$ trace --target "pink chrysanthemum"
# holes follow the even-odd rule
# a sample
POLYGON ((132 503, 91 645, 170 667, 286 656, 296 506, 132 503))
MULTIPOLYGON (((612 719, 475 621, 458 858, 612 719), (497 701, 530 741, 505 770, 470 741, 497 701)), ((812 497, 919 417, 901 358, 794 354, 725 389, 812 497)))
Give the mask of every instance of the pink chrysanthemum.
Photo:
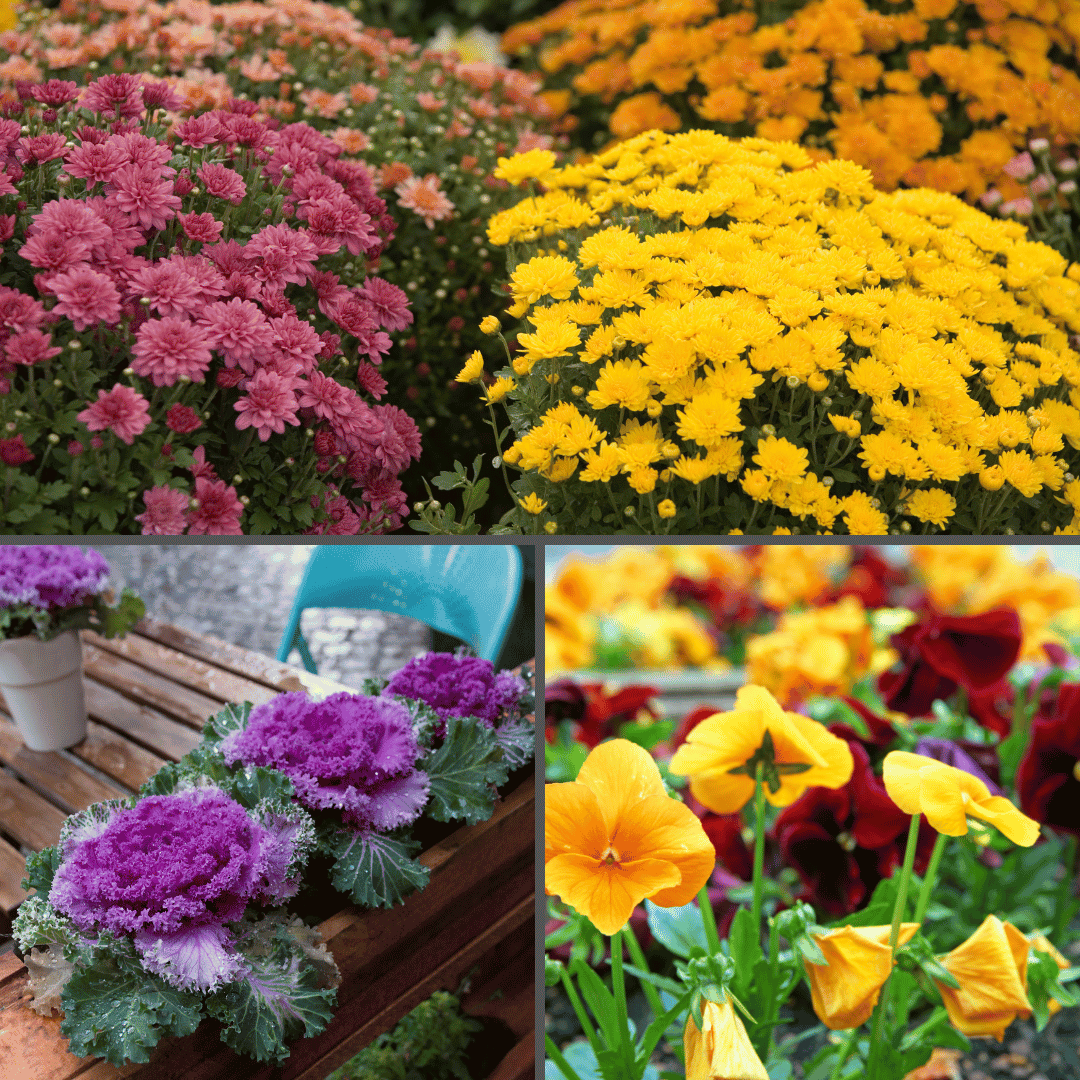
POLYGON ((312 408, 318 418, 327 420, 336 428, 347 427, 364 408, 357 395, 354 391, 316 369, 310 373, 308 380, 301 388, 299 402, 300 408, 312 408))
POLYGON ((218 140, 221 130, 220 122, 214 113, 205 113, 183 121, 175 127, 175 133, 180 140, 182 144, 194 148, 200 148, 210 145, 218 140))
POLYGON ((142 535, 182 535, 186 526, 186 512, 190 501, 184 492, 164 486, 159 486, 144 491, 143 500, 146 508, 144 513, 136 516, 135 520, 140 521, 142 535))
POLYGON ((395 191, 398 196, 399 205, 412 210, 422 217, 429 229, 433 228, 435 221, 445 220, 453 215, 455 204, 439 189, 440 179, 436 174, 429 174, 423 178, 413 177, 396 186, 395 191))
POLYGON ((363 286, 355 291, 366 299, 378 317, 381 325, 385 330, 398 331, 406 329, 413 321, 413 313, 409 309, 407 296, 403 290, 380 277, 369 277, 363 286))
POLYGON ((124 147, 107 141, 101 144, 96 144, 83 141, 81 145, 68 151, 65 157, 64 172, 71 176, 84 179, 90 187, 99 182, 109 183, 118 169, 129 162, 124 147))
POLYGON ((56 314, 70 318, 76 330, 80 331, 99 323, 114 325, 121 319, 120 294, 111 278, 85 265, 78 265, 68 270, 51 276, 48 281, 48 287, 56 296, 57 302, 53 310, 56 314))
POLYGON ((189 520, 189 535, 241 535, 240 518, 243 512, 243 505, 237 497, 235 488, 222 481, 209 479, 204 476, 197 476, 195 483, 195 497, 197 504, 189 520))
POLYGON ((234 205, 239 205, 246 194, 246 184, 242 177, 235 171, 217 163, 206 163, 199 168, 197 175, 209 195, 231 201, 234 205))
POLYGON ((178 404, 173 404, 166 413, 166 426, 171 430, 180 434, 186 434, 194 431, 202 426, 202 422, 195 410, 189 406, 178 404))
POLYGON ((131 387, 117 383, 110 391, 98 390, 98 399, 77 415, 77 419, 85 424, 90 431, 110 430, 126 444, 131 445, 135 439, 150 423, 149 402, 131 387))
POLYGON ((40 135, 20 138, 15 153, 17 160, 24 165, 36 165, 65 156, 67 149, 66 139, 60 133, 46 133, 40 135))
POLYGON ((253 374, 255 367, 255 361, 273 345, 273 330, 263 312, 252 301, 235 298, 228 301, 219 301, 206 306, 198 322, 209 331, 211 347, 221 352, 229 366, 239 365, 247 374, 253 374))
POLYGON ((274 349, 278 355, 296 362, 302 372, 311 371, 316 365, 323 342, 320 336, 307 321, 301 320, 293 313, 287 313, 279 317, 269 320, 274 334, 274 349))
POLYGON ((51 344, 52 340, 51 335, 36 328, 30 328, 8 339, 4 347, 6 357, 8 361, 28 365, 41 362, 60 354, 62 349, 51 344))
POLYGON ((163 229, 182 204, 181 199, 173 193, 171 180, 161 177, 159 167, 148 164, 139 165, 131 164, 120 168, 112 175, 111 186, 106 202, 127 214, 144 228, 158 230, 163 229))
POLYGON ((296 414, 299 405, 293 387, 293 379, 265 369, 259 369, 246 385, 246 395, 233 406, 240 415, 236 421, 237 430, 253 426, 262 442, 269 440, 271 432, 283 433, 285 424, 299 426, 296 414))
POLYGON ((292 229, 288 224, 269 225, 252 237, 245 248, 251 272, 256 279, 279 288, 286 283, 305 285, 315 270, 314 264, 318 257, 317 247, 307 233, 292 229))
POLYGON ((180 220, 186 236, 193 241, 204 243, 213 243, 219 239, 224 227, 223 223, 214 218, 211 213, 191 214, 179 214, 180 220))
POLYGON ((32 266, 47 270, 59 271, 67 269, 85 261, 91 252, 91 245, 81 238, 66 236, 57 229, 51 228, 37 232, 28 238, 26 242, 19 250, 19 254, 29 262, 32 266))
POLYGON ((10 467, 15 467, 33 460, 35 456, 26 444, 22 432, 11 438, 0 438, 0 463, 10 467))
POLYGON ((113 239, 111 228, 97 212, 97 202, 92 200, 70 199, 57 199, 46 202, 35 216, 27 231, 28 235, 35 235, 40 232, 55 231, 70 239, 76 239, 87 244, 92 248, 103 247, 113 239))
POLYGON ((102 76, 89 84, 83 92, 79 103, 82 107, 94 112, 104 113, 126 118, 142 115, 144 109, 142 84, 138 76, 126 73, 102 76))
POLYGON ((179 316, 201 312, 205 304, 199 281, 187 272, 186 268, 172 260, 164 260, 145 267, 133 275, 130 280, 131 288, 142 298, 149 301, 149 308, 164 316, 179 316))
POLYGON ((211 362, 210 339, 205 327, 193 323, 184 317, 166 316, 159 319, 149 319, 138 328, 136 342, 132 349, 133 358, 131 366, 137 375, 151 378, 155 386, 173 386, 183 375, 196 382, 201 382, 211 362))

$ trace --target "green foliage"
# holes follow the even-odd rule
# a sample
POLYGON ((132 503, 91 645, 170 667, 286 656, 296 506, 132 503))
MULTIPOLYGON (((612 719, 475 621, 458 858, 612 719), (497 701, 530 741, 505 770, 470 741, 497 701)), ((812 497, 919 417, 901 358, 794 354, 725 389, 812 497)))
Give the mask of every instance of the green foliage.
POLYGON ((467 1069, 467 1056, 471 1041, 482 1025, 461 1012, 458 998, 446 991, 438 991, 403 1018, 391 1032, 384 1034, 344 1065, 329 1075, 325 1080, 472 1080, 467 1069))
POLYGON ((316 969, 305 961, 297 944, 281 926, 272 941, 246 953, 247 969, 237 981, 232 982, 207 1000, 207 1013, 223 1022, 222 1040, 236 1052, 246 1054, 260 1061, 284 1061, 289 1055, 289 1043, 300 1037, 310 1037, 323 1032, 332 1017, 332 1007, 336 998, 335 991, 322 987, 316 969))
POLYGON ((442 746, 417 762, 430 778, 430 792, 425 814, 437 821, 463 820, 470 825, 489 818, 494 808, 496 786, 505 782, 508 774, 507 761, 494 731, 477 719, 451 716, 446 719, 446 731, 442 746))
POLYGON ((127 1061, 141 1063, 149 1060, 151 1050, 163 1036, 185 1036, 196 1029, 203 1015, 201 995, 174 989, 158 976, 144 971, 131 946, 116 945, 86 950, 61 995, 64 1015, 60 1031, 68 1038, 70 1051, 77 1056, 100 1056, 119 1067, 127 1061))
POLYGON ((335 860, 332 875, 332 882, 335 888, 349 896, 360 907, 390 907, 400 902, 410 893, 426 886, 430 869, 414 859, 421 845, 408 837, 408 830, 399 830, 395 833, 385 834, 344 829, 324 830, 322 848, 330 853, 335 860))
POLYGON ((532 723, 522 719, 503 722, 495 730, 496 741, 503 752, 503 760, 509 770, 514 770, 522 767, 534 757, 537 730, 532 723))
POLYGON ((131 590, 125 588, 117 605, 109 606, 104 594, 92 597, 86 604, 59 610, 46 611, 26 605, 14 605, 0 610, 0 639, 33 636, 42 641, 49 641, 68 631, 91 629, 109 639, 124 635, 145 613, 145 603, 131 590))

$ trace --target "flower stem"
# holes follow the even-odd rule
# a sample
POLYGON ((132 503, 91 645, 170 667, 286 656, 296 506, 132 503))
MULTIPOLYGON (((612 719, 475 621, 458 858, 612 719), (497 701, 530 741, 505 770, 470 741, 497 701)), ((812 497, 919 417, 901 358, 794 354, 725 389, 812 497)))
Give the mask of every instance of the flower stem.
POLYGON ((634 1055, 629 1029, 622 955, 622 937, 623 931, 619 930, 611 936, 611 963, 617 1025, 620 1035, 622 1055, 628 1066, 633 1061, 634 1055))
POLYGON ((936 879, 939 866, 943 853, 948 841, 947 835, 939 832, 925 875, 917 903, 915 917, 915 922, 921 925, 925 916, 936 879))
MULTIPOLYGON (((649 971, 648 963, 640 943, 631 929, 626 935, 627 946, 636 966, 643 971, 649 971)), ((663 1007, 662 1002, 656 989, 652 984, 644 980, 639 980, 642 989, 653 1011, 655 1017, 660 1017, 666 1011, 663 1007)))
POLYGON ((718 955, 720 951, 720 941, 711 902, 708 895, 708 882, 699 891, 697 899, 700 908, 710 955, 718 955))
MULTIPOLYGON (((906 908, 907 895, 916 852, 921 814, 914 814, 911 820, 894 909, 889 940, 889 946, 894 962, 901 925, 906 908)), ((891 974, 884 984, 879 1001, 874 1013, 867 1068, 867 1076, 874 1077, 879 1076, 879 1061, 884 1048, 883 1029, 893 980, 891 974)))
POLYGON ((765 796, 763 780, 763 763, 759 761, 756 767, 756 781, 754 801, 755 815, 755 843, 753 867, 753 888, 752 913, 755 933, 760 933, 763 903, 764 883, 763 877, 765 796))

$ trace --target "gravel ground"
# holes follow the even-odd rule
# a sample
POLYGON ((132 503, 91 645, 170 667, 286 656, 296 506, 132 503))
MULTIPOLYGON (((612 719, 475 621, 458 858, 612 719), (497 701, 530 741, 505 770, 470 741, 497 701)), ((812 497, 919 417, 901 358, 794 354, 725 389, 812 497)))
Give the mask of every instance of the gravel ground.
MULTIPOLYGON (((109 562, 113 587, 131 587, 144 601, 150 616, 272 656, 276 654, 304 569, 313 549, 312 545, 107 545, 95 545, 109 562)), ((357 688, 366 676, 386 676, 432 646, 432 631, 424 623, 387 612, 307 609, 300 624, 320 674, 357 688)), ((299 653, 294 649, 289 662, 300 665, 299 653)))

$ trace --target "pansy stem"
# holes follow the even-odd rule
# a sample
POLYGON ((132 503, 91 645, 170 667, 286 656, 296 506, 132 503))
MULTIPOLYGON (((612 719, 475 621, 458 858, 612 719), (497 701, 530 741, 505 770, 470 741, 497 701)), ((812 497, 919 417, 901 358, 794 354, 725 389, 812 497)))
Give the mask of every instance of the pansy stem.
POLYGON ((616 1019, 621 1041, 621 1053, 628 1066, 634 1059, 634 1049, 631 1042, 629 1027, 622 954, 622 929, 610 937, 612 977, 616 1011, 616 1019))
POLYGON ((916 907, 915 922, 921 926, 929 905, 931 894, 935 884, 940 862, 949 838, 946 834, 939 833, 925 874, 916 907))
POLYGON ((842 1045, 840 1049, 840 1056, 829 1077, 829 1080, 840 1080, 843 1074, 843 1071, 855 1047, 860 1029, 855 1027, 849 1033, 847 1038, 842 1045))
MULTIPOLYGON (((632 929, 626 935, 627 946, 635 965, 640 969, 647 972, 649 971, 648 963, 641 945, 632 929)), ((665 1011, 655 986, 644 980, 639 980, 642 989, 653 1011, 655 1017, 661 1017, 665 1011)))
POLYGON ((708 881, 699 892, 697 900, 699 904, 710 955, 718 955, 720 951, 720 940, 711 901, 708 894, 708 881))
MULTIPOLYGON (((921 814, 914 814, 911 819, 903 865, 901 870, 890 933, 889 946, 894 963, 901 925, 906 908, 907 896, 917 845, 921 814)), ((884 1044, 883 1031, 893 979, 889 977, 884 984, 879 1001, 874 1013, 867 1068, 867 1075, 871 1077, 879 1076, 879 1063, 884 1044)))
POLYGON ((754 807, 755 811, 755 846, 754 850, 752 915, 756 934, 760 934, 763 903, 764 884, 763 875, 764 851, 764 840, 765 794, 763 780, 763 763, 759 760, 756 766, 754 807))

